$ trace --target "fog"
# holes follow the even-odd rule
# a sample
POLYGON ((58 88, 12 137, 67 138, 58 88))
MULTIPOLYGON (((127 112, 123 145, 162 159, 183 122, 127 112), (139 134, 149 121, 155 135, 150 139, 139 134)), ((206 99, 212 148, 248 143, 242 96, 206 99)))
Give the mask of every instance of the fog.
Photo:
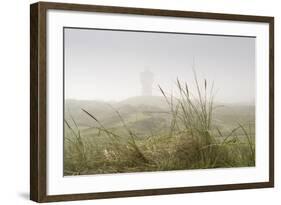
POLYGON ((165 90, 171 92, 175 92, 177 78, 182 81, 187 82, 188 86, 194 87, 194 76, 192 68, 196 71, 199 80, 202 84, 205 78, 209 83, 214 82, 214 86, 216 91, 215 101, 230 103, 254 103, 255 95, 255 38, 248 37, 219 36, 161 33, 83 29, 77 29, 65 28, 64 32, 65 74, 65 99, 119 101, 124 100, 130 97, 142 95, 142 87, 140 75, 145 70, 149 71, 153 74, 152 95, 160 96, 159 85, 165 90))

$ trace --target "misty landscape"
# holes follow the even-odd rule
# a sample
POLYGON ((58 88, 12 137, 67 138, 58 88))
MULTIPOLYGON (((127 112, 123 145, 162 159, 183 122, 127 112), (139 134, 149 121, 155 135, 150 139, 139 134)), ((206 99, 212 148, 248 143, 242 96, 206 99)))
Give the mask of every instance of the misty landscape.
POLYGON ((64 176, 137 172, 242 167, 248 167, 255 166, 255 38, 163 33, 64 28, 65 65, 64 70, 65 85, 64 114, 64 176))

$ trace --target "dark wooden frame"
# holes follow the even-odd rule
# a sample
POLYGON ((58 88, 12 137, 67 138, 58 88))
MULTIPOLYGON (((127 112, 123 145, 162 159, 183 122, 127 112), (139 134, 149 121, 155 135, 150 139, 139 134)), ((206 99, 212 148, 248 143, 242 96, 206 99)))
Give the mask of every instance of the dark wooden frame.
POLYGON ((41 202, 94 199, 121 197, 142 196, 153 195, 186 193, 244 189, 259 188, 274 187, 274 17, 240 15, 196 12, 134 8, 88 5, 41 2, 30 5, 30 199, 34 201, 41 202), (229 20, 234 21, 263 22, 269 24, 269 80, 270 84, 269 89, 269 139, 269 181, 265 182, 218 185, 190 187, 169 188, 142 190, 120 191, 95 193, 60 195, 47 195, 46 190, 47 183, 46 182, 47 169, 46 162, 46 107, 46 14, 47 9, 69 10, 91 12, 99 12, 142 15, 165 16, 206 19, 229 20))

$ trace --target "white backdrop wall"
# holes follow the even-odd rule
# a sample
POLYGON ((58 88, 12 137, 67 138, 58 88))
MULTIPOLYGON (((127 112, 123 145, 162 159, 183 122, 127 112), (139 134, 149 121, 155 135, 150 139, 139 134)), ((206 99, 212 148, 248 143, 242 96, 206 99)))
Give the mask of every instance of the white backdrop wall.
MULTIPOLYGON (((0 127, 0 133, 1 137, 0 146, 0 204, 33 204, 28 200, 29 184, 29 4, 36 1, 17 0, 1 1, 0 14, 0 22, 1 26, 0 39, 0 127)), ((225 0, 128 0, 92 0, 70 1, 60 0, 60 2, 70 2, 92 4, 138 7, 181 10, 201 11, 258 15, 264 15, 275 16, 275 103, 276 107, 275 112, 275 141, 276 187, 272 189, 246 190, 202 193, 178 195, 128 198, 118 199, 110 199, 93 201, 65 202, 71 204, 96 204, 100 205, 119 204, 180 204, 201 204, 205 203, 218 205, 223 204, 277 204, 281 194, 281 173, 281 165, 279 156, 281 156, 281 141, 279 137, 281 130, 280 122, 281 112, 279 106, 281 98, 281 93, 278 91, 281 86, 280 59, 280 42, 279 40, 281 24, 280 20, 281 18, 279 0, 237 0, 233 1, 225 0)))

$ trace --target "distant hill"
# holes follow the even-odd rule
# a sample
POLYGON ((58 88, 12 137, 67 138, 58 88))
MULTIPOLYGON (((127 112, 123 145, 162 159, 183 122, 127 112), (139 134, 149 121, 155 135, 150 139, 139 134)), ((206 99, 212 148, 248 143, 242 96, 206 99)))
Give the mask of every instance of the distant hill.
POLYGON ((124 105, 139 106, 148 106, 160 108, 167 108, 167 103, 164 98, 165 97, 157 96, 135 96, 137 97, 132 97, 125 100, 119 102, 118 105, 120 106, 124 105))
POLYGON ((104 124, 111 125, 111 126, 120 122, 119 116, 117 115, 116 111, 118 111, 124 119, 134 118, 138 115, 145 113, 147 116, 151 112, 162 112, 167 110, 167 103, 163 97, 153 96, 140 96, 136 97, 132 97, 122 101, 118 102, 109 102, 85 100, 65 100, 65 119, 72 122, 71 117, 76 120, 78 125, 87 127, 90 126, 94 126, 98 124, 83 112, 82 109, 86 110, 92 114, 104 124))
MULTIPOLYGON (((122 127, 122 123, 118 114, 119 113, 130 128, 141 135, 144 135, 150 132, 168 129, 171 116, 167 112, 169 109, 164 97, 158 96, 138 96, 136 97, 132 97, 122 101, 116 102, 109 102, 85 100, 65 100, 65 118, 73 127, 74 125, 71 118, 72 117, 81 129, 89 129, 92 127, 99 126, 98 123, 85 113, 82 109, 86 110, 97 118, 102 124, 108 128, 118 128, 122 127)), ((255 106, 251 105, 231 104, 224 104, 223 106, 219 106, 214 111, 213 121, 215 125, 219 127, 223 130, 231 130, 240 123, 255 122, 255 106)))

